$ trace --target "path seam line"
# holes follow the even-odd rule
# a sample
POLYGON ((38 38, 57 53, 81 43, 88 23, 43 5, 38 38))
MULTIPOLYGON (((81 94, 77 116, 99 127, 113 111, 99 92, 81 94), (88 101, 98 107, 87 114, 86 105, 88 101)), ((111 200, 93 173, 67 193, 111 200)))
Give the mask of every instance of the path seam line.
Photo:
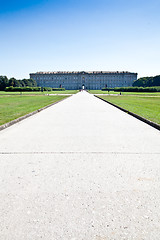
POLYGON ((123 154, 134 155, 132 154, 137 155, 149 155, 160 154, 160 152, 154 152, 156 153, 148 152, 144 153, 140 152, 0 152, 0 155, 24 155, 22 154, 26 155, 29 154, 27 155, 32 154, 34 155, 38 154, 36 155, 41 154, 123 154))

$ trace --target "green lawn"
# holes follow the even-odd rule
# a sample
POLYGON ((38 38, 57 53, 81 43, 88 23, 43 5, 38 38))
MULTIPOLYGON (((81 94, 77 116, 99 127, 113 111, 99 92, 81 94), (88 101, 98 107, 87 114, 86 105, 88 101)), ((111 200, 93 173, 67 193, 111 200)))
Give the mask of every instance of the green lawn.
MULTIPOLYGON (((160 96, 160 92, 121 92, 122 95, 143 95, 156 96, 160 96)), ((108 94, 108 91, 96 90, 90 90, 87 92, 94 94, 108 94)), ((109 94, 116 94, 116 95, 121 93, 119 92, 109 91, 109 94)))
POLYGON ((132 112, 137 114, 143 117, 156 123, 160 124, 160 95, 158 96, 133 96, 129 95, 131 96, 124 95, 126 96, 120 95, 122 96, 111 96, 107 95, 109 96, 98 96, 100 97, 125 109, 132 112))
POLYGON ((61 100, 68 97, 68 96, 23 96, 12 95, 8 96, 9 95, 2 95, 4 96, 0 96, 0 125, 1 125, 29 113, 39 109, 50 104, 61 100))
MULTIPOLYGON (((88 92, 92 94, 108 94, 108 91, 96 90, 89 90, 88 92)), ((110 93, 114 94, 114 91, 110 91, 109 93, 112 94, 110 93)))
POLYGON ((25 95, 39 95, 54 94, 75 94, 79 91, 77 90, 67 90, 63 91, 52 91, 36 92, 32 91, 34 92, 21 92, 23 93, 17 92, 10 92, 0 91, 0 95, 22 95, 20 94, 25 95))

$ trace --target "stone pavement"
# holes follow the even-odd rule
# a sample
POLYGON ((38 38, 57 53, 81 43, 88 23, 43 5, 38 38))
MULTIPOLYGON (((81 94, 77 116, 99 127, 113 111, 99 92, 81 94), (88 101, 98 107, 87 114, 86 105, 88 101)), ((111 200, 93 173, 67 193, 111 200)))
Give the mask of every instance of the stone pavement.
POLYGON ((0 239, 11 240, 37 240, 41 239, 48 240, 118 240, 122 239, 129 240, 158 240, 160 236, 160 138, 159 131, 85 92, 80 92, 53 106, 0 132, 0 239))

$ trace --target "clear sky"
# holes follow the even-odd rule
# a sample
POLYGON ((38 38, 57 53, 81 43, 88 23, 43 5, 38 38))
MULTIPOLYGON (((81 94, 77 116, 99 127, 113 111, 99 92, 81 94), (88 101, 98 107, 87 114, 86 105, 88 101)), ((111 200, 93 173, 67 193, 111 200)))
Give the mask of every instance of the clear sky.
POLYGON ((0 75, 6 75, 9 77, 24 78, 28 78, 30 73, 40 71, 86 71, 90 70, 111 71, 127 71, 138 72, 139 76, 151 76, 160 74, 160 1, 158 0, 59 0, 16 0, 8 1, 0 0, 0 75))

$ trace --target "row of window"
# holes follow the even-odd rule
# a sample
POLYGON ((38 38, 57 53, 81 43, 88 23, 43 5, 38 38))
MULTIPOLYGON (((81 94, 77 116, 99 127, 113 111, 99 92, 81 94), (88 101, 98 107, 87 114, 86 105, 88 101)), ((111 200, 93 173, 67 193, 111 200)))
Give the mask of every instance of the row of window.
POLYGON ((51 76, 53 77, 49 76, 43 76, 39 77, 36 77, 33 79, 37 80, 41 79, 42 81, 42 79, 47 80, 51 80, 55 79, 60 80, 68 80, 66 79, 71 80, 94 80, 92 79, 100 80, 117 79, 121 80, 119 79, 126 79, 126 78, 131 80, 133 78, 130 76, 125 77, 119 76, 94 76, 85 78, 73 77, 63 77, 53 76, 55 77, 51 76))
MULTIPOLYGON (((117 83, 121 84, 125 83, 129 83, 129 81, 123 80, 124 81, 120 80, 116 80, 116 82, 112 80, 105 80, 107 81, 103 80, 99 81, 98 82, 94 80, 95 81, 87 81, 83 82, 82 80, 82 83, 93 84, 103 84, 107 83, 106 84, 110 83, 114 83, 118 84, 117 83)), ((61 83, 59 82, 68 83, 75 84, 79 84, 79 82, 75 81, 76 80, 72 81, 68 81, 60 80, 62 81, 58 80, 52 81, 45 80, 45 82, 43 79, 38 82, 51 83, 61 83)))

